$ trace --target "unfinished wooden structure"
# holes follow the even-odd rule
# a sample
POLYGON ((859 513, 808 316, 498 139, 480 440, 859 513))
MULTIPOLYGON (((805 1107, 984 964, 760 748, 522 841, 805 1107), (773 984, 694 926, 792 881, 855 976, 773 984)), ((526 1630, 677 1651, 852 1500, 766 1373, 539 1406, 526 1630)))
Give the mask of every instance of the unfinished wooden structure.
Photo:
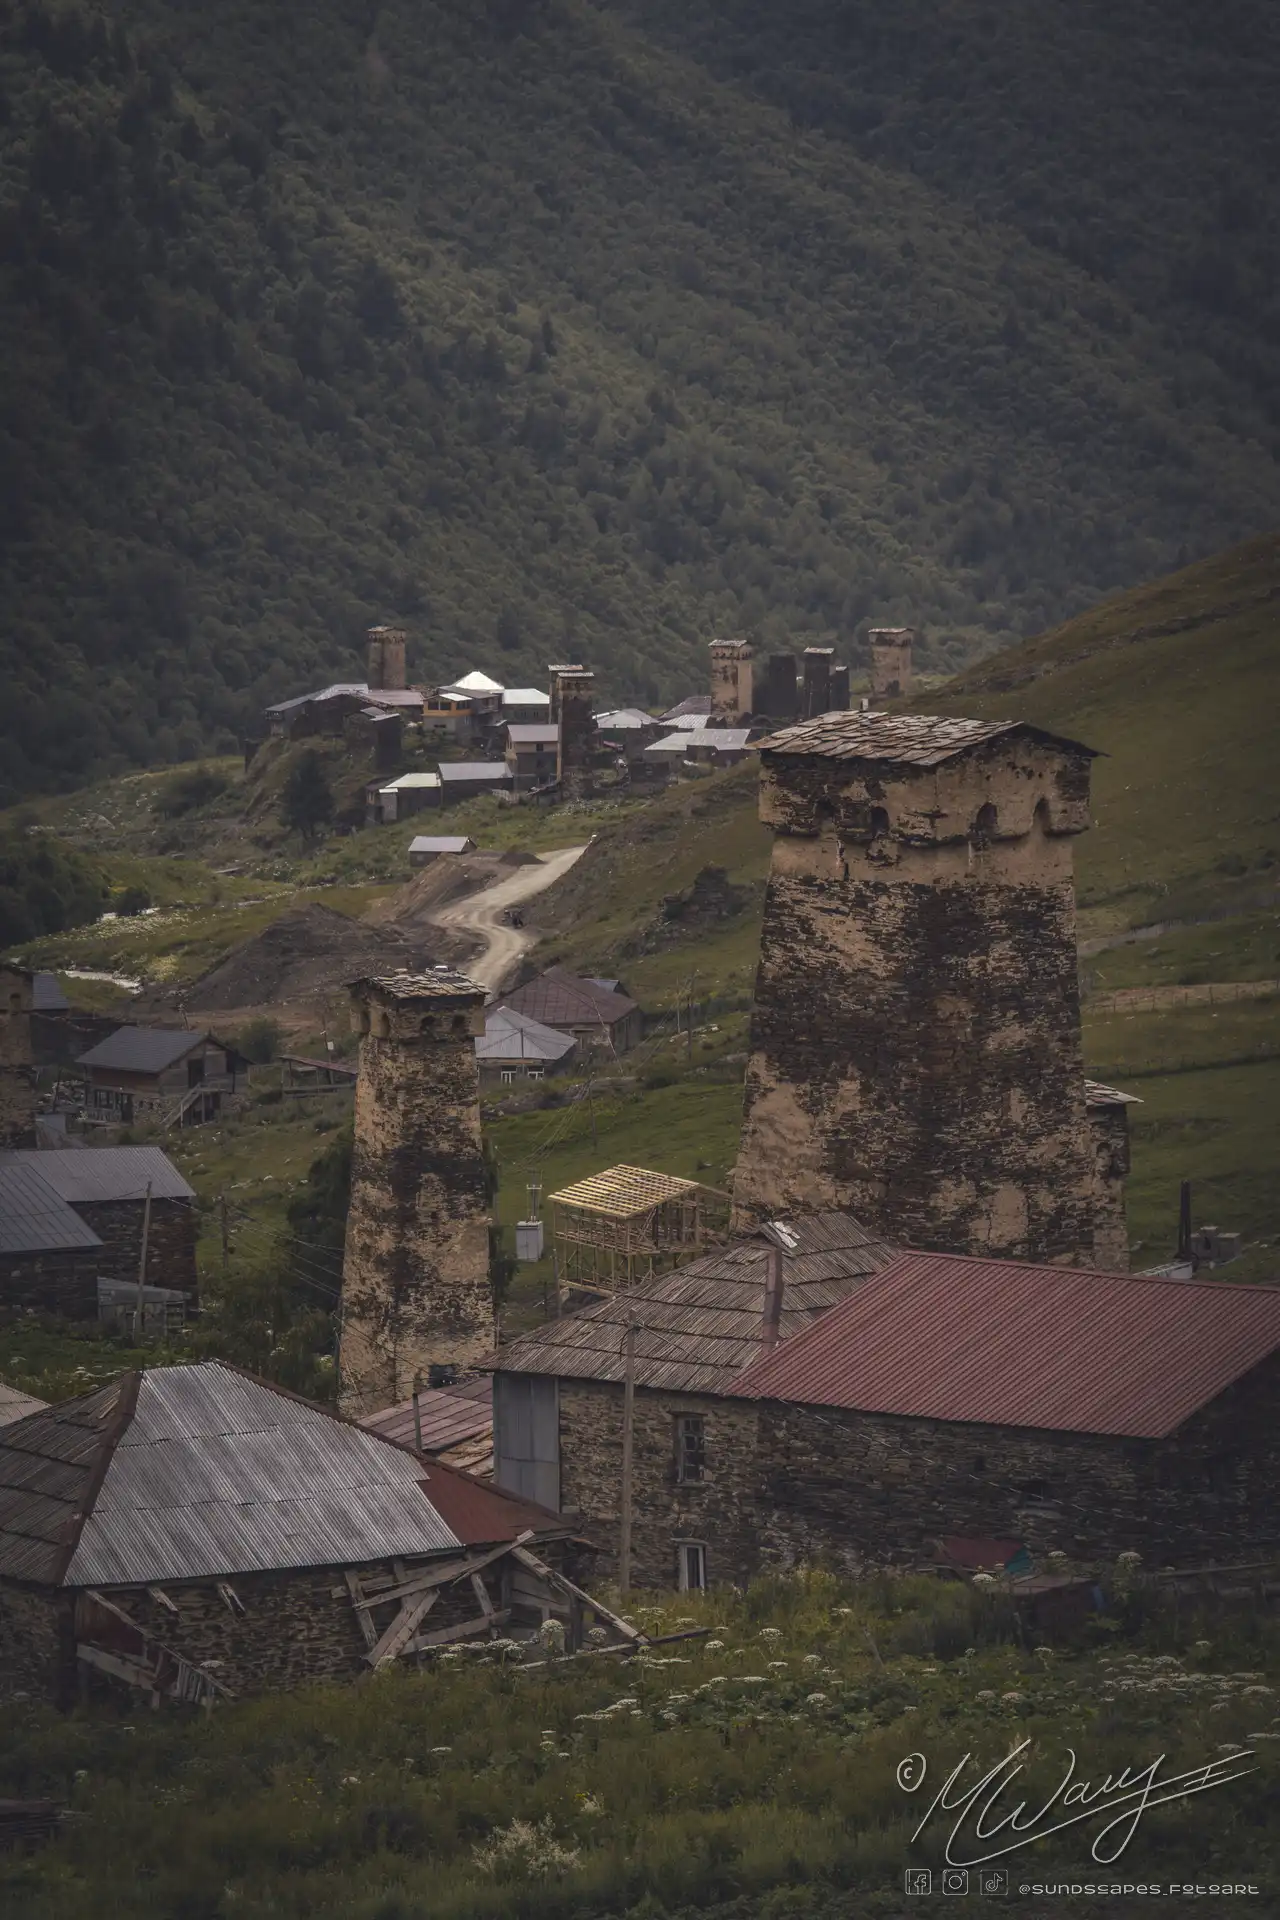
POLYGON ((624 1164, 588 1177, 551 1195, 554 1239, 560 1282, 608 1292, 628 1289, 661 1268, 696 1256, 723 1233, 727 1220, 728 1196, 699 1182, 624 1164))

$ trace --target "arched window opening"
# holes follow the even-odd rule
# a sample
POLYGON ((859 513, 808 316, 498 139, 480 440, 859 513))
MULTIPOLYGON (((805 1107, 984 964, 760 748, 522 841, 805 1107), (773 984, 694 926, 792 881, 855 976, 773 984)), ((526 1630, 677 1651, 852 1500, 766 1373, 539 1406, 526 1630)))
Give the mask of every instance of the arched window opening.
POLYGON ((973 837, 979 843, 989 842, 996 832, 998 824, 997 808, 992 803, 984 803, 979 809, 974 820, 973 837))
POLYGON ((877 837, 888 834, 890 826, 889 812, 884 807, 874 806, 871 810, 871 829, 873 837, 877 837))

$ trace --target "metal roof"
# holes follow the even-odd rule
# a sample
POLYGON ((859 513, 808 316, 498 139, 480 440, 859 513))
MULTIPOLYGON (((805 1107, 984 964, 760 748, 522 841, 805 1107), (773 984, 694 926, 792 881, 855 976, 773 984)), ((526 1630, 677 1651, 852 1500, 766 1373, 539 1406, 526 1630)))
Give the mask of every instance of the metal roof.
POLYGON ((702 1191, 700 1182, 625 1164, 588 1176, 550 1195, 551 1201, 620 1219, 633 1218, 655 1207, 702 1191))
POLYGON ((380 787, 379 792, 397 792, 408 789, 429 789, 441 786, 439 771, 421 771, 406 773, 380 787))
POLYGON ((68 1011, 70 1004, 54 972, 41 971, 34 974, 32 984, 32 1011, 44 1013, 68 1011))
MULTIPOLYGON (((765 1294, 772 1251, 764 1238, 727 1246, 564 1318, 554 1320, 500 1349, 485 1363, 497 1371, 619 1382, 624 1378, 623 1336, 629 1323, 636 1322, 636 1382, 643 1387, 715 1394, 735 1394, 739 1377, 761 1355, 765 1294)), ((780 1339, 795 1337, 894 1259, 894 1251, 869 1235, 851 1215, 830 1213, 787 1222, 796 1251, 784 1253, 780 1339)))
POLYGON ((712 699, 710 693, 692 695, 687 697, 659 717, 665 723, 672 723, 682 719, 686 716, 708 716, 712 709, 712 699))
POLYGON ((0 1428, 33 1413, 44 1410, 48 1404, 0 1381, 0 1428))
POLYGON ((0 1154, 0 1166, 25 1165, 38 1174, 62 1200, 72 1205, 106 1201, 144 1200, 149 1182, 153 1199, 195 1200, 195 1192, 159 1147, 152 1146, 103 1146, 84 1149, 18 1150, 0 1154))
POLYGON ((661 724, 672 727, 676 731, 692 732, 705 730, 710 724, 710 708, 704 710, 692 711, 679 711, 669 716, 663 716, 661 724))
POLYGON ((969 720, 950 716, 847 712, 831 712, 773 734, 760 744, 765 756, 777 755, 894 762, 931 768, 996 738, 1017 733, 1047 744, 1096 757, 1094 749, 1021 722, 969 720))
POLYGON ((475 842, 468 836, 427 836, 423 835, 412 838, 408 850, 410 854, 417 852, 429 852, 459 854, 475 848, 475 842))
POLYGON ((690 750, 708 747, 721 751, 734 751, 745 750, 751 738, 751 728, 708 728, 695 730, 689 744, 690 750))
POLYGON ((741 1395, 934 1420, 1153 1438, 1167 1435, 1280 1345, 1280 1288, 1182 1281, 928 1253, 905 1253, 809 1332, 756 1364, 737 1385, 741 1395))
POLYGON ((376 707, 393 708, 420 708, 423 704, 423 696, 421 688, 369 688, 367 691, 370 704, 376 707))
POLYGON ((504 761, 487 761, 483 762, 465 762, 441 763, 439 769, 442 785, 458 782, 489 782, 493 784, 502 784, 510 780, 510 774, 504 761))
POLYGON ((70 1587, 144 1584, 294 1568, 361 1564, 397 1556, 416 1557, 513 1539, 526 1527, 555 1529, 556 1517, 476 1483, 445 1466, 424 1462, 384 1437, 217 1361, 145 1370, 87 1397, 39 1412, 0 1430, 0 1571, 14 1578, 70 1587))
POLYGON ((596 729, 613 730, 637 730, 661 724, 648 713, 638 709, 619 709, 600 713, 595 716, 596 729))
POLYGON ((102 1247, 101 1240, 33 1166, 24 1163, 47 1157, 44 1153, 33 1152, 0 1160, 0 1255, 13 1255, 60 1252, 102 1247))
POLYGON ((448 684, 448 688, 441 691, 458 691, 471 694, 487 694, 504 692, 502 685, 480 671, 472 671, 461 678, 448 684))
POLYGON ((649 744, 643 749, 645 756, 683 755, 687 754, 695 738, 701 738, 704 730, 685 729, 670 734, 649 744))
POLYGON ((167 1029, 136 1026, 122 1026, 79 1057, 78 1065, 144 1073, 160 1073, 211 1038, 206 1033, 189 1029, 167 1029))
MULTIPOLYGON (((419 1415, 423 1453, 439 1454, 463 1441, 492 1432, 492 1377, 486 1374, 451 1388, 425 1390, 419 1394, 419 1415)), ((416 1447, 416 1432, 413 1399, 364 1417, 359 1424, 403 1446, 416 1447)))
POLYGON ((503 690, 502 706, 550 706, 550 694, 535 688, 507 688, 503 690))
POLYGON ((560 968, 552 968, 536 979, 504 996, 501 1004, 552 1027, 612 1024, 632 1011, 636 1003, 624 994, 604 990, 589 978, 579 978, 560 968))
POLYGON ((572 1037, 507 1007, 498 1007, 486 1013, 485 1035, 477 1037, 474 1044, 477 1059, 484 1061, 515 1059, 542 1061, 559 1061, 572 1051, 576 1043, 572 1037))
POLYGON ((268 707, 266 711, 268 715, 285 713, 315 703, 343 696, 368 696, 370 692, 367 682, 353 683, 334 683, 324 688, 295 697, 268 707))
POLYGON ((544 723, 509 723, 506 730, 509 741, 514 745, 527 745, 550 744, 558 741, 559 733, 558 726, 544 723))

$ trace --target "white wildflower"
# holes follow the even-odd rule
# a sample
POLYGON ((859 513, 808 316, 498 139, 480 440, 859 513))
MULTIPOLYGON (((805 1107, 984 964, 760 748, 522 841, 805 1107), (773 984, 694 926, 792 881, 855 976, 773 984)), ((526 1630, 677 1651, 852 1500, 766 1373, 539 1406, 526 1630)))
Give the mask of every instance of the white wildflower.
POLYGON ((1001 1700, 1007 1703, 1018 1703, 1024 1700, 1025 1696, 1022 1692, 1016 1690, 1012 1690, 1001 1694, 1001 1700))
POLYGON ((826 1703, 828 1699, 828 1695, 821 1691, 812 1693, 806 1697, 806 1704, 811 1705, 821 1705, 826 1703))
POLYGON ((452 1747, 448 1745, 434 1746, 429 1750, 431 1754, 436 1755, 448 1754, 452 1752, 452 1747))
POLYGON ((1141 1565, 1141 1555, 1134 1550, 1128 1550, 1117 1555, 1117 1567, 1135 1568, 1141 1565))
POLYGON ((584 1815, 597 1816, 604 1813, 604 1802, 594 1794, 588 1793, 580 1796, 580 1810, 584 1815))
POLYGON ((537 1637, 542 1647, 552 1654, 563 1654, 565 1647, 565 1628, 562 1621, 549 1617, 540 1624, 537 1637))
POLYGON ((1193 1643, 1193 1651, 1201 1654, 1206 1653, 1212 1650, 1212 1644, 1209 1640, 1201 1639, 1193 1643))
POLYGON ((1269 1695, 1274 1691, 1270 1686, 1259 1684, 1245 1686, 1242 1691, 1244 1696, 1252 1696, 1269 1695))
POLYGON ((994 1700, 996 1696, 994 1689, 982 1689, 976 1693, 975 1698, 979 1700, 994 1700))
POLYGON ((741 1684, 767 1684, 767 1675, 744 1675, 740 1676, 741 1684))
POLYGON ((713 1639, 707 1640, 704 1644, 705 1650, 718 1651, 723 1649, 726 1643, 721 1639, 713 1639))
POLYGON ((563 1847, 555 1837, 551 1822, 548 1818, 537 1824, 515 1819, 505 1828, 494 1830, 485 1846, 473 1848, 473 1858, 482 1871, 496 1874, 505 1869, 510 1870, 513 1877, 542 1876, 565 1871, 576 1865, 580 1850, 563 1847))
POLYGON ((811 1653, 803 1656, 804 1664, 811 1665, 817 1665, 821 1664, 822 1656, 815 1653, 811 1653))
POLYGON ((781 1630, 776 1628, 769 1627, 761 1629, 759 1637, 763 1640, 775 1640, 781 1638, 781 1630))
POLYGON ((974 1586, 985 1588, 994 1586, 996 1582, 995 1577, 989 1573, 979 1572, 972 1576, 972 1582, 974 1586))
POLYGON ((784 1660, 779 1660, 768 1663, 771 1671, 786 1670, 788 1663, 784 1660))

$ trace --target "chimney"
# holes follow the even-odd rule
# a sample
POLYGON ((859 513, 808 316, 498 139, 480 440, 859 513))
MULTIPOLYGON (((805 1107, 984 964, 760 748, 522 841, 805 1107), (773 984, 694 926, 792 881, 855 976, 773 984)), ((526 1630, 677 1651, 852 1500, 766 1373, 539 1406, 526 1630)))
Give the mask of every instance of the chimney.
POLYGON ((761 1333, 763 1353, 767 1355, 775 1349, 780 1337, 780 1323, 784 1292, 784 1254, 781 1246, 770 1244, 769 1249, 761 1333))

